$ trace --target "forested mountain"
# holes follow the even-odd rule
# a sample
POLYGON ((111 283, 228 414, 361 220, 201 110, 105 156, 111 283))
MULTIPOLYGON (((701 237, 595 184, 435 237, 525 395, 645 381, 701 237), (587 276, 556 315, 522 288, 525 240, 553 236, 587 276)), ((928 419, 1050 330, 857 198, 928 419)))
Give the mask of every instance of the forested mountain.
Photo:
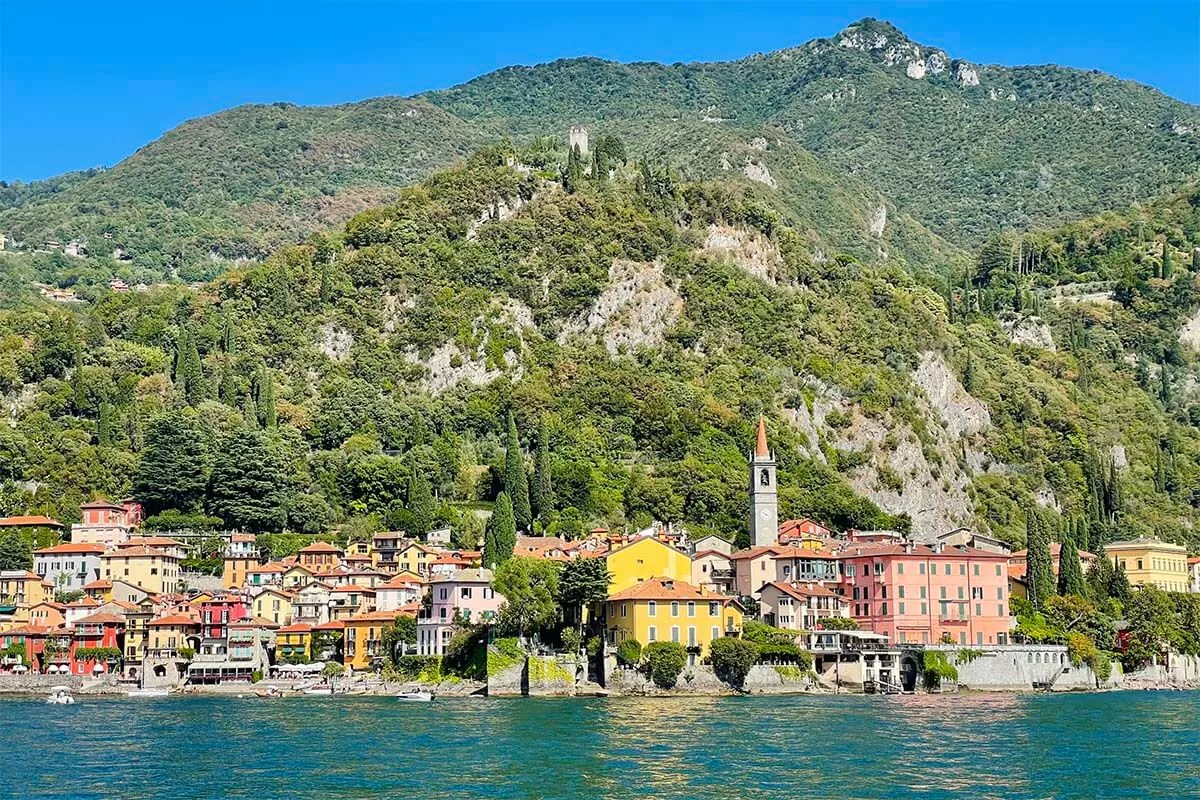
POLYGON ((928 231, 957 247, 975 249, 994 233, 1060 223, 1172 190, 1195 176, 1200 159, 1200 111, 1140 85, 1095 73, 1049 66, 1011 68, 977 65, 913 42, 889 24, 867 19, 830 38, 733 62, 701 64, 625 64, 576 58, 532 67, 511 67, 418 99, 385 98, 337 107, 249 106, 188 122, 109 170, 0 190, 0 229, 33 248, 47 239, 84 239, 97 259, 87 264, 40 263, 37 274, 57 280, 90 280, 116 272, 132 282, 213 277, 238 258, 255 258, 396 196, 396 188, 457 160, 475 147, 510 135, 521 146, 581 123, 621 136, 633 157, 650 156, 694 179, 741 172, 768 187, 775 203, 826 239, 816 249, 854 252, 864 258, 937 253, 921 267, 943 269, 955 256, 928 231), (880 207, 887 210, 881 243, 873 241, 880 207), (118 246, 129 261, 109 259, 118 246))
POLYGON ((1019 544, 1034 513, 1087 528, 1086 544, 1144 533, 1200 544, 1200 399, 1197 388, 1199 198, 1195 189, 1066 227, 989 239, 969 257, 897 212, 871 234, 873 196, 849 183, 828 189, 839 208, 806 208, 733 159, 787 157, 815 185, 824 168, 795 144, 712 139, 703 144, 732 162, 689 181, 653 158, 633 158, 633 149, 598 126, 592 133, 602 170, 545 141, 485 148, 463 164, 396 193, 396 202, 355 215, 344 227, 230 270, 198 289, 167 285, 144 293, 97 290, 91 303, 66 308, 30 298, 0 312, 0 382, 14 426, 0 426, 0 511, 54 512, 69 519, 92 490, 115 496, 136 488, 154 513, 175 508, 255 530, 321 530, 332 524, 424 528, 437 515, 452 522, 461 541, 476 542, 480 523, 471 512, 515 479, 503 463, 511 412, 530 478, 537 529, 574 536, 592 524, 639 525, 658 518, 737 537, 745 536, 745 458, 757 416, 765 413, 780 462, 781 514, 811 516, 838 527, 909 527, 921 538, 969 523, 1019 544), (843 250, 829 228, 862 223, 869 233, 843 250))

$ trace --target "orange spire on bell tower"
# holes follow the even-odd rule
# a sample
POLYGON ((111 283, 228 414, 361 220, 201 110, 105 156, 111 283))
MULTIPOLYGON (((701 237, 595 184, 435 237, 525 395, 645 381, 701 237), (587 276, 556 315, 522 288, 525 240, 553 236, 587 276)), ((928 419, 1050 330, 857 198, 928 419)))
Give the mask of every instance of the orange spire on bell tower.
POLYGON ((755 455, 761 457, 768 457, 769 455, 765 423, 765 418, 760 416, 757 432, 757 439, 755 455))

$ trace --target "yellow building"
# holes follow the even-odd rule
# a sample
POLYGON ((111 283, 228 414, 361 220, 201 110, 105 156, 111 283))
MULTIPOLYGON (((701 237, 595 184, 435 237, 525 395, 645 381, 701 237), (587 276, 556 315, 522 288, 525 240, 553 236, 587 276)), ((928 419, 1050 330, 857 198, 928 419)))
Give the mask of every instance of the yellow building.
POLYGON ((182 588, 180 573, 179 558, 173 553, 145 546, 137 546, 104 553, 101 557, 101 578, 110 581, 121 580, 153 594, 180 592, 182 588))
POLYGON ((396 572, 411 572, 419 575, 424 578, 429 578, 429 566, 440 554, 438 550, 419 543, 413 542, 401 550, 396 555, 396 572))
POLYGON ((125 612, 126 623, 125 634, 125 662, 140 662, 148 645, 148 624, 154 617, 154 602, 148 598, 131 606, 133 607, 125 612))
POLYGON ((691 665, 707 656, 710 643, 719 637, 741 635, 743 613, 735 598, 706 591, 686 582, 668 578, 653 578, 610 595, 606 607, 606 625, 609 645, 615 647, 627 639, 634 639, 643 645, 658 641, 678 642, 687 648, 691 665))
POLYGON ((251 603, 251 614, 280 625, 288 625, 292 617, 292 593, 273 588, 267 588, 254 597, 251 603))
POLYGON ((1105 545, 1105 553, 1113 562, 1114 566, 1123 566, 1130 584, 1137 589, 1151 584, 1164 591, 1187 592, 1189 584, 1187 548, 1145 536, 1135 540, 1117 541, 1105 545))
POLYGON ((382 632, 384 627, 394 623, 397 613, 393 611, 389 612, 372 611, 350 617, 345 620, 343 644, 343 666, 359 671, 370 670, 376 661, 383 659, 382 632))
POLYGON ((282 579, 282 585, 286 588, 300 588, 311 583, 314 576, 314 572, 300 565, 290 565, 283 574, 282 579))
POLYGON ((312 626, 306 623, 296 623, 284 627, 277 630, 275 635, 276 645, 276 657, 279 662, 286 663, 297 662, 302 663, 310 660, 311 651, 312 626))
POLYGON ((650 578, 670 578, 686 585, 692 578, 692 560, 689 555, 655 538, 645 537, 611 551, 605 558, 612 577, 609 590, 610 594, 622 591, 650 578))
POLYGON ((194 649, 199 642, 200 624, 196 618, 181 614, 173 614, 152 619, 147 624, 147 652, 152 657, 177 657, 179 649, 186 648, 194 649))
POLYGON ((0 570, 0 615, 7 616, 11 615, 13 619, 28 622, 26 612, 30 607, 54 600, 54 584, 34 573, 24 570, 0 570))

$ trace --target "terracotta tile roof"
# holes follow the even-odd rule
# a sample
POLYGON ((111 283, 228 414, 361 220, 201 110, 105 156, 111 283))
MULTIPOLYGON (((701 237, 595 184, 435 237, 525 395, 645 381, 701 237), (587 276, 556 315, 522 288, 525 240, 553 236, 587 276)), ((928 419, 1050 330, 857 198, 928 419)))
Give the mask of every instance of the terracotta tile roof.
POLYGON ((402 606, 397 609, 397 614, 416 617, 419 613, 421 609, 421 602, 413 602, 402 606))
POLYGON ((375 592, 374 588, 365 587, 355 584, 349 584, 335 587, 330 591, 333 593, 353 593, 374 594, 375 592))
POLYGON ((98 555, 104 552, 104 548, 102 545, 89 543, 65 543, 63 544, 38 549, 34 551, 34 555, 77 554, 85 554, 98 555))
POLYGON ((80 619, 76 621, 75 625, 86 624, 125 624, 126 621, 124 617, 104 612, 99 612, 80 619))
MULTIPOLYGON (((1062 555, 1062 542, 1050 542, 1050 558, 1057 558, 1062 555)), ((1016 561, 1025 560, 1029 559, 1029 550, 1016 550, 1008 557, 1016 561)), ((1095 553, 1090 553, 1086 550, 1077 550, 1079 557, 1085 561, 1093 560, 1097 557, 1095 553)))
POLYGON ((399 588, 415 586, 420 586, 424 582, 418 578, 402 574, 392 578, 378 588, 399 588))
POLYGON ((13 516, 0 518, 0 527, 47 527, 62 528, 66 527, 62 523, 55 519, 40 515, 28 515, 24 516, 13 516))
POLYGON ((175 614, 153 619, 146 624, 149 626, 198 626, 199 622, 190 616, 179 614, 175 614))
POLYGON ((112 581, 103 579, 97 579, 86 584, 81 588, 84 590, 95 590, 112 589, 112 581))
POLYGON ((5 635, 14 635, 43 636, 48 634, 51 630, 50 626, 46 626, 30 623, 25 625, 7 630, 2 633, 5 635))
POLYGON ((104 553, 100 558, 105 559, 127 557, 148 557, 175 558, 175 556, 167 553, 162 550, 142 545, 134 545, 132 546, 125 546, 118 550, 104 553))
POLYGON ((5 570, 3 572, 5 579, 13 579, 20 578, 26 581, 30 580, 43 581, 42 576, 26 570, 15 570, 9 571, 5 570))
POLYGON ((735 598, 710 592, 686 582, 663 577, 647 579, 633 586, 609 596, 608 601, 633 600, 696 600, 728 602, 735 598))
POLYGON ((732 560, 730 555, 717 550, 709 550, 698 551, 692 555, 693 559, 697 559, 709 555, 715 555, 726 560, 732 560))
POLYGON ((298 553, 342 553, 342 550, 326 542, 315 542, 301 549, 298 553))
POLYGON ((346 621, 351 623, 356 622, 393 622, 398 614, 398 612, 392 611, 375 611, 371 612, 367 612, 352 616, 346 621))
POLYGON ((98 601, 93 598, 85 596, 77 600, 68 604, 66 606, 70 608, 89 607, 97 607, 101 605, 98 601))
POLYGON ((342 620, 331 620, 331 621, 317 625, 312 628, 313 631, 337 630, 340 631, 345 629, 345 622, 342 620))
POLYGON ((256 536, 252 534, 235 533, 231 535, 231 542, 256 542, 256 536))
POLYGON ((247 570, 248 573, 281 573, 286 571, 286 568, 282 565, 275 563, 268 563, 247 570))
POLYGON ((285 625, 276 632, 281 633, 309 633, 312 629, 312 625, 310 625, 306 622, 294 622, 290 625, 285 625))
POLYGON ((102 498, 96 499, 79 505, 81 509, 108 509, 124 511, 124 507, 102 498))
POLYGON ((778 582, 771 582, 766 586, 772 586, 794 598, 803 600, 812 597, 832 597, 845 600, 843 596, 839 595, 828 588, 815 583, 807 582, 788 583, 778 582))
POLYGON ((257 616, 252 616, 230 623, 229 627, 234 628, 270 628, 275 629, 279 628, 279 624, 270 620, 257 616))

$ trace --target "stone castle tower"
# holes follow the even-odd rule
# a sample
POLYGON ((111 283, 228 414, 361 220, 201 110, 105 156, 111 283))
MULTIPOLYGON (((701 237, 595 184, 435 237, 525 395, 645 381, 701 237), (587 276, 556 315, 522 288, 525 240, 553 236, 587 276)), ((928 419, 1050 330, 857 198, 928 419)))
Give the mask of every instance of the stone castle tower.
POLYGON ((568 149, 572 149, 578 145, 581 155, 587 155, 589 148, 589 137, 588 130, 582 126, 571 126, 569 130, 569 136, 568 149))
POLYGON ((750 474, 750 530, 752 546, 775 545, 778 537, 778 502, 775 458, 768 447, 764 420, 761 416, 758 425, 756 445, 749 458, 750 474))

